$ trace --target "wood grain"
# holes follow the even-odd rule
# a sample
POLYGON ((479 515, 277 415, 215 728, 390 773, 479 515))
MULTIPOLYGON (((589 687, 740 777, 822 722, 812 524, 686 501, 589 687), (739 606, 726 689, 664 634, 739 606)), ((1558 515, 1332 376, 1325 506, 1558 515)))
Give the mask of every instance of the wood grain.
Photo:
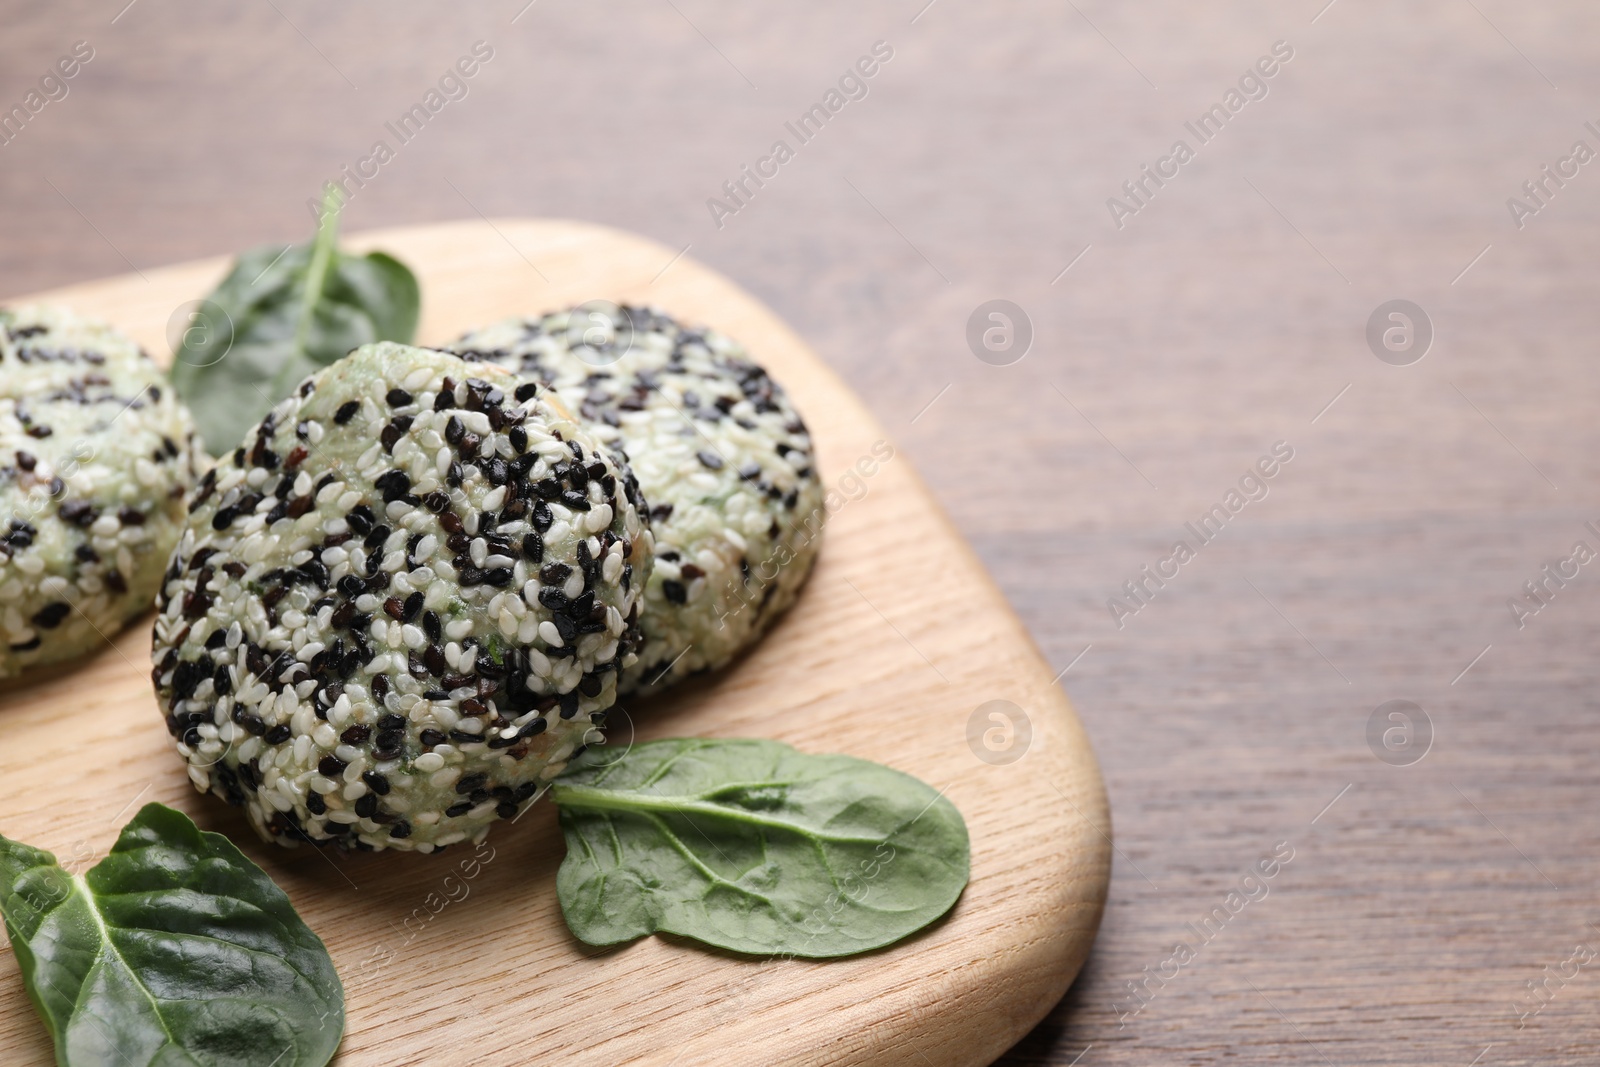
MULTIPOLYGON (((649 303, 739 337, 789 390, 812 426, 826 485, 855 467, 863 489, 836 497, 819 565, 797 607, 736 668, 653 701, 627 705, 614 742, 682 735, 776 737, 810 751, 842 752, 888 762, 941 788, 966 815, 973 841, 973 881, 951 916, 902 945, 839 963, 743 960, 662 937, 603 953, 585 948, 564 930, 552 887, 563 849, 549 804, 491 835, 488 854, 348 856, 259 845, 236 814, 192 792, 162 726, 148 679, 148 619, 84 662, 54 669, 0 695, 0 804, 5 834, 83 861, 102 853, 136 804, 158 799, 234 836, 285 887, 310 925, 326 939, 349 992, 349 1029, 340 1064, 503 1062, 676 1065, 726 1063, 729 1047, 746 1063, 809 1065, 912 1063, 973 1067, 990 1062, 1045 1015, 1079 970, 1098 926, 1109 876, 1110 830, 1100 774, 1079 723, 1023 629, 902 457, 857 467, 888 434, 790 330, 753 298, 699 264, 669 249, 616 231, 574 223, 505 219, 396 230, 355 237, 352 246, 390 250, 418 269, 426 298, 420 340, 442 342, 481 322, 597 298, 649 303), (991 699, 1023 708, 1033 735, 1014 762, 987 762, 969 741, 969 717, 991 699)), ((207 291, 226 263, 213 259, 41 295, 118 323, 156 352, 174 308, 207 291)), ((0 1047, 20 1050, 6 1062, 48 1062, 49 1050, 8 957, 0 965, 0 1047)))

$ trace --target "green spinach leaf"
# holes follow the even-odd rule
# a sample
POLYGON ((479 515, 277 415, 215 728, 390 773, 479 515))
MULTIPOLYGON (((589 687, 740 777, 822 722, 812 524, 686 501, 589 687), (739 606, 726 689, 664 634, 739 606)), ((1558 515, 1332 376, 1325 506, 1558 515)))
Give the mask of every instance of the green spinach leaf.
POLYGON ((951 909, 969 879, 969 841, 964 821, 952 803, 920 780, 876 763, 845 756, 815 756, 774 741, 688 739, 638 744, 621 760, 599 748, 586 753, 551 787, 568 847, 556 884, 568 928, 589 945, 612 945, 662 930, 739 952, 821 958, 854 954, 894 943, 937 919, 951 909))
POLYGON ((54 1038, 61 1067, 130 1067, 227 1064, 243 1067, 323 1067, 338 1049, 344 1026, 343 989, 323 943, 299 918, 285 894, 224 836, 200 831, 185 815, 151 803, 130 822, 107 857, 83 876, 66 872, 51 854, 0 837, 0 907, 29 995, 54 1038))
POLYGON ((411 343, 420 312, 420 290, 410 269, 381 251, 359 256, 339 252, 336 243, 342 196, 330 186, 316 235, 309 244, 288 247, 268 246, 243 253, 217 288, 192 313, 176 347, 169 376, 181 398, 190 406, 208 449, 219 456, 239 445, 243 434, 305 377, 363 344, 384 340, 411 343))

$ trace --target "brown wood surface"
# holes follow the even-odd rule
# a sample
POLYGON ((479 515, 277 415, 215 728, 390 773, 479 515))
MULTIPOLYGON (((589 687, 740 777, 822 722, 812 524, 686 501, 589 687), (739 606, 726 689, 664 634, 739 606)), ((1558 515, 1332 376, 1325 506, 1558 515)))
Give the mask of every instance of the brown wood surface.
MULTIPOLYGON (((240 814, 193 792, 163 727, 149 680, 148 619, 96 656, 0 692, 0 823, 6 835, 68 856, 107 849, 135 803, 164 801, 240 841, 285 886, 304 918, 326 941, 347 987, 349 1025, 340 1064, 562 1062, 575 1065, 722 1063, 730 1041, 757 1063, 848 1067, 909 1058, 955 1067, 986 1064, 1031 1028, 1060 997, 1090 951, 1109 881, 1110 840, 1103 786, 1082 728, 1018 620, 880 427, 837 378, 761 304, 692 260, 657 244, 584 223, 476 220, 353 236, 351 248, 381 248, 415 265, 427 300, 418 340, 442 344, 479 324, 595 299, 652 304, 739 337, 787 388, 816 436, 819 475, 836 489, 820 561, 796 608, 736 667, 656 699, 623 702, 610 738, 619 746, 669 736, 774 737, 811 752, 841 752, 886 762, 934 784, 963 811, 973 843, 973 880, 950 916, 903 944, 838 963, 746 960, 657 937, 598 953, 568 934, 554 894, 555 873, 565 851, 552 805, 540 804, 477 850, 356 856, 258 844, 240 814), (1026 730, 969 743, 974 709, 1000 699, 1024 710, 1026 730), (523 256, 557 279, 529 304, 539 274, 523 256)), ((160 347, 172 308, 213 287, 227 262, 212 260, 20 298, 63 303, 122 325, 150 350, 160 347)), ((0 970, 0 1048, 28 1049, 17 1061, 49 1062, 47 1045, 8 955, 0 970)))
POLYGON ((0 292, 23 292, 156 265, 306 234, 305 198, 369 147, 478 38, 497 49, 465 100, 451 103, 351 203, 354 227, 493 215, 587 218, 646 234, 735 278, 797 329, 872 408, 996 579, 1070 690, 1101 760, 1116 821, 1114 878, 1100 938, 1072 993, 1000 1062, 1010 1067, 1190 1063, 1588 1064, 1600 1042, 1600 986, 1586 969, 1525 1021, 1527 984, 1600 936, 1596 650, 1600 608, 1589 566, 1520 630, 1505 604, 1599 520, 1600 172, 1588 164, 1518 229, 1505 202, 1600 122, 1600 9, 1579 0, 1050 2, 735 5, 699 0, 467 5, 135 4, 8 6, 0 48, 0 102, 14 102, 75 39, 91 39, 98 56, 0 157, 0 292), (1122 630, 1105 604, 1280 439, 1297 449, 1264 501, 1251 504, 1122 630), (896 50, 870 86, 718 230, 705 205, 880 38, 896 50), (1280 39, 1296 54, 1252 101, 1119 231, 1105 206, 1280 39), (1131 1018, 1129 991, 1276 841, 1297 851, 1272 884, 1131 1018), (1362 338, 1369 314, 1395 297, 1422 304, 1438 332, 1431 353, 1409 368, 1380 364, 1362 338), (1364 740, 1373 709, 1394 698, 1422 704, 1438 735, 1428 757, 1408 768, 1383 765, 1364 740), (964 335, 973 308, 997 296, 1024 306, 1036 333, 1027 358, 1001 368, 974 359, 964 335))

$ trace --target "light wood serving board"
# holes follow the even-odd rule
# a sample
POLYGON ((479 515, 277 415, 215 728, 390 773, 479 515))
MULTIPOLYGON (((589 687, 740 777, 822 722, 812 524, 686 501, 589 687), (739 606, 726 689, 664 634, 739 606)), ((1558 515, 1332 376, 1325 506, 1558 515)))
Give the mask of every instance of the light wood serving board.
MULTIPOLYGON (((613 744, 672 736, 772 737, 816 753, 844 753, 887 763, 941 788, 965 815, 972 839, 972 882, 949 917, 905 942, 869 955, 832 962, 751 960, 656 936, 603 953, 584 946, 565 930, 553 888, 564 845, 550 804, 492 832, 484 864, 464 845, 433 857, 394 853, 357 856, 260 844, 237 813, 192 791, 159 716, 149 680, 150 617, 137 622, 96 655, 0 685, 0 833, 50 850, 80 870, 103 854, 139 805, 156 800, 187 811, 205 828, 226 832, 276 879, 328 946, 348 991, 348 1029, 339 1064, 788 1065, 987 1065, 1031 1028, 1063 994, 1088 954, 1107 894, 1111 827, 1100 774, 1080 723, 1020 623, 900 453, 873 468, 874 444, 894 439, 790 329, 730 281, 662 246, 618 231, 566 221, 498 220, 368 232, 347 245, 394 252, 419 274, 425 299, 419 341, 438 344, 500 316, 548 311, 594 298, 649 304, 738 337, 791 393, 814 433, 824 483, 832 489, 862 460, 866 471, 836 496, 818 565, 797 606, 735 667, 614 716, 613 744), (976 708, 1000 699, 1023 709, 1032 735, 1019 758, 986 711, 968 740, 976 708)), ((110 319, 162 358, 174 309, 207 293, 229 264, 219 258, 33 295, 110 319)), ((0 953, 0 1058, 7 1064, 50 1064, 52 1051, 7 951, 0 953)))

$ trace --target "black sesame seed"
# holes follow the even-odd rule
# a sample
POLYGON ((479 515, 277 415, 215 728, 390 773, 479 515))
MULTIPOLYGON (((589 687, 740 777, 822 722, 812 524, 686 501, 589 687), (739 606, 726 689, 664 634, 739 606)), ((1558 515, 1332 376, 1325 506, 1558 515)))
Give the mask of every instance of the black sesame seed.
POLYGON ((370 818, 377 813, 379 801, 378 796, 372 793, 368 793, 356 801, 354 811, 360 818, 370 818))
POLYGON ((416 591, 406 598, 402 608, 401 621, 409 622, 416 618, 423 606, 425 597, 421 591, 416 591))
POLYGON ((93 523, 98 516, 98 510, 85 501, 76 500, 64 502, 58 509, 58 513, 62 519, 79 527, 87 527, 93 523))
POLYGON ((360 409, 360 401, 351 400, 340 406, 335 413, 334 421, 341 425, 348 423, 360 409))
POLYGON ((322 795, 314 791, 310 791, 307 796, 306 806, 309 812, 315 815, 322 815, 326 813, 326 802, 322 795))
POLYGON ((400 499, 408 494, 411 487, 411 481, 408 475, 397 469, 392 469, 376 477, 374 481, 374 487, 381 490, 385 503, 390 503, 400 499))
POLYGON ((714 471, 722 469, 724 465, 722 457, 712 452, 705 450, 697 451, 697 457, 702 464, 707 468, 714 471))
POLYGON ((412 395, 401 388, 396 387, 389 390, 386 396, 387 403, 392 407, 402 407, 411 404, 413 400, 412 395))
POLYGON ((72 611, 70 604, 63 602, 54 602, 41 609, 32 616, 32 622, 37 626, 43 629, 55 629, 72 611))
POLYGON ((292 728, 286 724, 277 724, 266 731, 263 740, 270 745, 280 745, 288 741, 292 735, 292 728))
POLYGON ((410 837, 412 832, 412 828, 408 821, 402 819, 394 824, 390 829, 390 838, 403 839, 410 837))
POLYGON ((392 453, 394 447, 410 426, 412 419, 408 416, 402 416, 388 423, 380 433, 380 442, 385 450, 392 453))
POLYGON ((332 779, 338 778, 342 776, 347 766, 346 762, 333 755, 323 756, 318 765, 318 771, 325 777, 332 779))
POLYGON ((358 745, 364 743, 371 734, 371 727, 365 724, 354 724, 347 728, 340 736, 341 742, 347 745, 358 745))
POLYGON ((679 581, 667 579, 662 582, 662 592, 668 601, 677 604, 684 604, 687 600, 687 593, 685 585, 679 581))
POLYGON ((437 730, 429 728, 421 731, 419 738, 421 744, 428 749, 444 744, 448 739, 445 734, 437 730))

